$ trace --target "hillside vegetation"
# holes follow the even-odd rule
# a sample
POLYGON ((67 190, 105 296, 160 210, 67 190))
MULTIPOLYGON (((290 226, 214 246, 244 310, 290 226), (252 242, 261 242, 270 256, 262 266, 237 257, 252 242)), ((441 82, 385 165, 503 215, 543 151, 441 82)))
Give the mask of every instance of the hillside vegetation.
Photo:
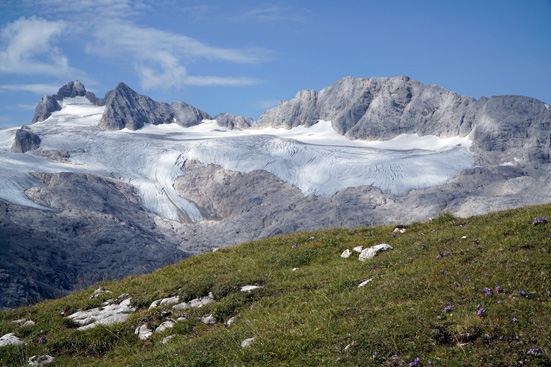
POLYGON ((56 360, 47 366, 390 366, 510 366, 551 366, 551 225, 546 219, 551 212, 551 205, 544 205, 462 219, 444 213, 430 222, 409 224, 404 233, 394 232, 395 226, 330 230, 279 236, 193 257, 150 274, 100 284, 103 288, 112 292, 90 299, 97 286, 66 297, 0 313, 0 336, 12 332, 27 344, 0 348, 0 366, 23 366, 34 355, 52 355, 56 360), (67 316, 77 311, 98 307, 105 301, 127 292, 136 311, 122 323, 81 331, 67 316), (200 308, 175 309, 169 304, 147 309, 154 300, 175 296, 186 301, 205 296, 210 292, 215 301, 200 308), (394 248, 361 263, 356 252, 348 258, 341 258, 342 251, 358 246, 368 247, 386 242, 394 248), (142 341, 135 334, 136 328, 146 324, 152 330, 167 319, 178 320, 173 326, 142 341), (200 318, 212 314, 216 320, 215 324, 204 324, 200 318), (25 326, 12 322, 21 319, 32 320, 36 324, 25 326), (246 285, 262 286, 249 292, 240 291, 246 285), (248 347, 242 347, 242 341, 255 337, 248 347), (357 286, 368 279, 373 279, 361 288, 357 286), (163 345, 168 335, 176 335, 163 345))

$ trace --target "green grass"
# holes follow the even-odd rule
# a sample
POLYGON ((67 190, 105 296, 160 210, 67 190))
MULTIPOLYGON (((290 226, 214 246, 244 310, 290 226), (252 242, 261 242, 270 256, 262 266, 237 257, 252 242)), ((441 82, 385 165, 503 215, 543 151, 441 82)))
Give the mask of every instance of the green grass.
POLYGON ((0 335, 14 331, 27 345, 0 348, 0 366, 22 366, 31 355, 49 354, 57 358, 50 366, 356 366, 408 365, 419 357, 420 365, 451 366, 551 366, 551 268, 551 223, 531 224, 534 218, 549 217, 551 206, 543 205, 459 220, 446 212, 430 223, 412 223, 405 233, 392 236, 394 226, 330 230, 279 236, 197 256, 149 274, 100 284, 115 294, 129 293, 138 311, 122 324, 81 332, 64 316, 76 311, 99 306, 110 295, 88 300, 96 287, 59 299, 0 313, 0 335), (188 300, 205 295, 212 291, 216 302, 199 309, 176 311, 167 306, 147 311, 149 304, 156 299, 178 295, 188 300), (146 323, 154 328, 163 321, 162 311, 172 311, 171 318, 189 315, 188 319, 146 341, 139 340, 134 334, 135 327, 146 323), (343 251, 359 245, 366 247, 385 242, 394 248, 364 263, 359 262, 357 254, 347 259, 339 257, 343 251), (204 325, 197 318, 212 313, 219 320, 215 325, 204 325), (36 325, 22 328, 11 321, 25 317, 35 321, 36 325), (239 292, 242 285, 260 285, 264 287, 249 293, 239 292), (249 348, 240 348, 241 341, 251 337, 257 338, 249 348), (237 314, 236 322, 227 328, 223 323, 237 314), (160 343, 164 336, 177 335, 166 344, 160 343), (370 277, 374 279, 363 288, 357 285, 370 277), (492 295, 486 295, 484 288, 489 288, 492 295), (476 314, 481 308, 485 310, 481 316, 476 314), (539 353, 527 353, 537 347, 539 353))

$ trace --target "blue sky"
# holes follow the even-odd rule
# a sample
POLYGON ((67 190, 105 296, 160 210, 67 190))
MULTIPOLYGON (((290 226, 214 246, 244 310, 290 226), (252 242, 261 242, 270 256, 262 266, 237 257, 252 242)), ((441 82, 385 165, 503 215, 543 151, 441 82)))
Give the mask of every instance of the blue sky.
POLYGON ((137 91, 159 101, 186 101, 212 115, 225 112, 258 118, 265 109, 275 106, 279 100, 291 100, 300 89, 322 89, 345 76, 366 77, 389 77, 405 75, 427 84, 436 84, 461 94, 476 97, 509 94, 527 95, 551 103, 551 0, 465 0, 461 1, 403 0, 280 1, 74 0, 0 0, 0 128, 30 123, 36 105, 44 94, 53 94, 68 81, 78 79, 100 98, 121 80, 137 91))

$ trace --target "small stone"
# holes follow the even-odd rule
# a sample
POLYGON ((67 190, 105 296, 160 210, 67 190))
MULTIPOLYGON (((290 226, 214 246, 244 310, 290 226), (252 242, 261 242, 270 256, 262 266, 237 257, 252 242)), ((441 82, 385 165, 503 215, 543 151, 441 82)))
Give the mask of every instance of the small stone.
POLYGON ((296 268, 296 267, 291 270, 294 271, 295 271, 299 269, 300 268, 296 268))
POLYGON ((342 258, 347 258, 351 256, 352 255, 352 251, 348 249, 346 249, 341 255, 342 258))
POLYGON ((362 287, 366 285, 373 280, 373 278, 369 278, 371 279, 368 279, 359 284, 358 287, 362 287))
POLYGON ((214 302, 214 300, 212 292, 210 292, 209 295, 201 298, 194 299, 188 302, 181 303, 174 306, 173 307, 174 309, 178 309, 182 310, 188 308, 200 308, 207 304, 214 302))
POLYGON ((44 364, 48 364, 53 362, 55 358, 49 355, 44 355, 40 356, 33 356, 29 358, 28 362, 28 366, 31 367, 42 367, 44 364))
POLYGON ((29 320, 25 322, 20 326, 22 327, 35 325, 35 322, 33 320, 29 320))
POLYGON ((212 252, 215 252, 219 250, 219 248, 214 248, 213 247, 212 252))
POLYGON ((174 321, 168 320, 170 321, 165 321, 155 329, 154 333, 159 333, 164 331, 168 329, 173 327, 175 323, 174 321))
POLYGON ((242 341, 241 346, 243 348, 245 348, 249 347, 256 338, 254 337, 250 338, 249 338, 242 341))
POLYGON ((207 325, 215 324, 216 323, 216 319, 211 313, 210 315, 203 317, 200 318, 201 322, 202 322, 207 325))
POLYGON ((170 335, 168 336, 164 338, 163 337, 162 344, 167 344, 170 340, 176 336, 177 335, 170 335))
POLYGON ((225 323, 227 327, 231 326, 231 325, 235 320, 237 317, 238 316, 234 316, 232 317, 225 323))
POLYGON ((149 307, 149 311, 150 310, 155 307, 158 307, 165 304, 171 304, 178 303, 179 301, 179 296, 176 296, 172 297, 160 299, 153 301, 149 307))
POLYGON ((363 262, 364 261, 371 259, 378 253, 384 251, 390 250, 393 248, 389 245, 384 243, 365 249, 361 252, 359 256, 359 260, 363 262))
POLYGON ((152 336, 153 332, 153 331, 146 326, 145 324, 140 326, 135 329, 135 333, 138 337, 140 339, 145 340, 152 336))
POLYGON ((102 294, 111 293, 113 292, 109 290, 105 290, 103 287, 99 287, 94 291, 90 297, 90 299, 94 299, 102 295, 102 294))
POLYGON ((362 252, 363 248, 363 246, 357 246, 353 248, 353 251, 360 253, 362 252))
POLYGON ((2 347, 10 345, 20 345, 25 344, 22 340, 17 337, 14 333, 9 333, 0 337, 0 347, 2 347))
POLYGON ((246 286, 242 286, 241 288, 241 292, 251 292, 251 291, 256 289, 263 288, 262 286, 248 285, 246 286))

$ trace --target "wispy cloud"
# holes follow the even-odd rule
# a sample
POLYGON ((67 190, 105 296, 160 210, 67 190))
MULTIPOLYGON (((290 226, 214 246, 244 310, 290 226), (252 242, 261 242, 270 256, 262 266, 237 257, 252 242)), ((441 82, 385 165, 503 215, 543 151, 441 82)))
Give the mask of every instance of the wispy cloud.
MULTIPOLYGON (((203 60, 247 64, 259 64, 268 58, 269 51, 261 48, 231 48, 215 46, 185 35, 138 24, 136 19, 143 15, 152 2, 135 0, 75 0, 68 2, 64 0, 24 0, 27 5, 39 8, 41 12, 61 20, 54 22, 62 28, 47 38, 51 47, 63 28, 82 38, 86 53, 107 58, 121 58, 132 65, 143 89, 160 89, 181 88, 186 85, 206 86, 221 85, 247 86, 260 83, 259 81, 243 76, 228 77, 214 76, 188 75, 186 64, 203 60)), ((202 15, 217 8, 205 5, 185 7, 190 14, 202 15)), ((56 60, 65 62, 65 68, 69 68, 68 61, 57 48, 56 60)))
POLYGON ((262 22, 276 22, 285 21, 300 22, 304 20, 302 12, 295 8, 270 4, 264 4, 264 5, 248 10, 241 15, 234 18, 236 20, 248 20, 262 22))
POLYGON ((278 103, 281 101, 277 99, 269 99, 271 100, 267 100, 259 101, 253 104, 254 109, 255 108, 268 109, 278 106, 278 103))
POLYGON ((9 91, 16 92, 29 92, 41 95, 48 94, 52 94, 56 93, 59 88, 59 84, 0 84, 0 93, 9 91))
POLYGON ((22 17, 17 20, 6 25, 0 32, 0 73, 4 73, 26 75, 42 75, 59 76, 78 73, 78 71, 70 66, 67 58, 57 46, 59 39, 66 27, 66 23, 60 20, 56 21, 49 21, 36 17, 26 18, 22 17))

